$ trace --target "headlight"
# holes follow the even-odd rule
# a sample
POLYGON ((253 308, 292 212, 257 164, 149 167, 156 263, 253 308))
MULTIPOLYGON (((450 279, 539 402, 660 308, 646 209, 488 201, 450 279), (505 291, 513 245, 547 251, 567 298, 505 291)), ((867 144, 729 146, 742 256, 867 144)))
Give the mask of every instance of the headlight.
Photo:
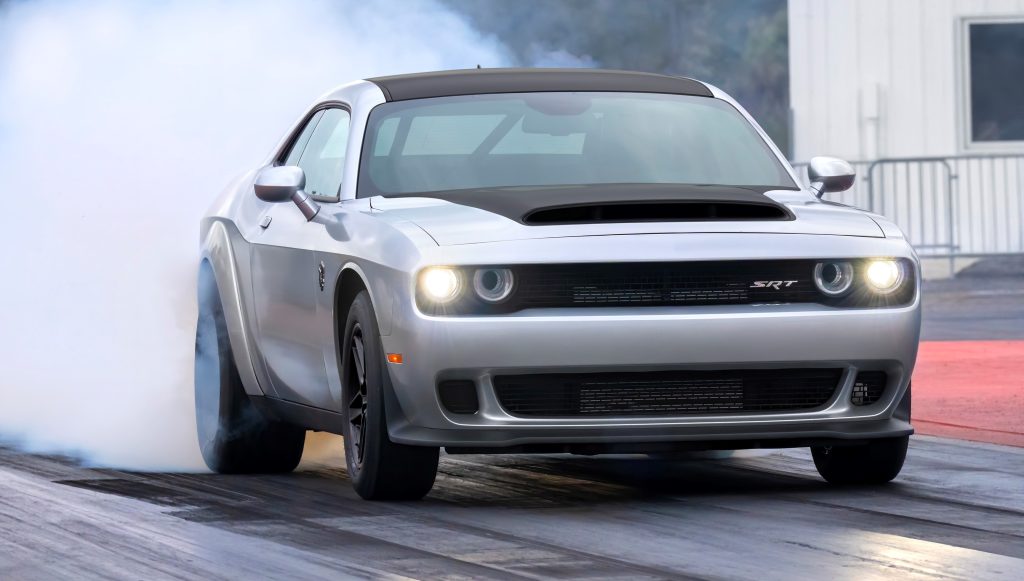
POLYGON ((419 283, 422 292, 433 301, 440 303, 445 303, 454 299, 459 293, 461 285, 460 276, 456 270, 444 267, 431 267, 423 271, 420 276, 419 283))
POLYGON ((881 294, 887 294, 893 291, 899 287, 903 281, 904 277, 904 271, 901 263, 893 260, 874 260, 869 263, 865 272, 865 275, 871 289, 881 294))
POLYGON ((478 297, 482 300, 489 303, 497 303, 506 299, 511 295, 514 285, 514 278, 511 270, 503 268, 476 269, 473 277, 474 289, 478 297))
POLYGON ((848 292, 852 285, 854 268, 850 262, 841 261, 837 262, 824 262, 816 264, 814 272, 814 280, 817 287, 822 293, 831 297, 837 297, 843 295, 848 292))

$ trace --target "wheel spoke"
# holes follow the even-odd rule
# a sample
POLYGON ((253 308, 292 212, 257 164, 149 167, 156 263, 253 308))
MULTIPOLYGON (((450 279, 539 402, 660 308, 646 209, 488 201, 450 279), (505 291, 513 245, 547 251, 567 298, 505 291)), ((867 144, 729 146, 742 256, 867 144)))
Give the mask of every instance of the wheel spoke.
POLYGON ((350 411, 357 412, 363 408, 363 394, 357 391, 351 395, 352 396, 348 405, 350 411))
POLYGON ((353 362, 355 366, 358 380, 361 389, 366 383, 365 370, 364 348, 361 335, 354 335, 352 348, 353 362))
POLYGON ((357 457, 360 462, 362 462, 364 455, 364 450, 366 435, 367 406, 364 399, 364 403, 361 409, 359 424, 359 434, 357 450, 357 457))
POLYGON ((351 427, 350 434, 357 458, 361 461, 362 457, 363 433, 365 416, 363 407, 353 409, 350 409, 349 418, 349 422, 351 427))
POLYGON ((348 408, 348 418, 350 426, 349 435, 351 439, 351 450, 354 454, 357 464, 361 465, 364 455, 366 432, 367 408, 367 385, 365 352, 361 327, 357 323, 352 332, 350 348, 351 358, 351 366, 347 372, 348 408))

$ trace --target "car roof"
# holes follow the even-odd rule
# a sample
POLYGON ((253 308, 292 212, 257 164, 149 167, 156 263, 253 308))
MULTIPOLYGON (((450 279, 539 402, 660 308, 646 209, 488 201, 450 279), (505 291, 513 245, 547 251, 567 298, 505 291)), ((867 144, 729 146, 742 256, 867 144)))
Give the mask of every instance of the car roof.
POLYGON ((713 97, 709 86, 693 79, 651 73, 594 69, 540 68, 479 68, 377 77, 366 79, 379 87, 388 101, 400 101, 426 98, 465 95, 527 92, 586 91, 664 93, 713 97))

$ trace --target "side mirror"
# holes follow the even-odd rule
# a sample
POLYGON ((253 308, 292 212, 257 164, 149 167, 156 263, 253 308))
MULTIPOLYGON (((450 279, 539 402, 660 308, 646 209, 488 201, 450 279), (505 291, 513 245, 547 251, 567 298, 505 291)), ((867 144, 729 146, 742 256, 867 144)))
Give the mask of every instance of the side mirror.
POLYGON ((307 221, 311 220, 316 216, 320 209, 319 205, 304 192, 305 178, 303 170, 296 166, 273 166, 262 169, 255 179, 254 186, 255 193, 258 198, 266 202, 275 203, 285 202, 290 200, 295 203, 307 221))
POLYGON ((855 180, 855 171, 849 163, 841 159, 830 157, 815 157, 810 160, 808 168, 808 175, 811 188, 817 197, 821 198, 825 193, 846 191, 852 186, 855 180))

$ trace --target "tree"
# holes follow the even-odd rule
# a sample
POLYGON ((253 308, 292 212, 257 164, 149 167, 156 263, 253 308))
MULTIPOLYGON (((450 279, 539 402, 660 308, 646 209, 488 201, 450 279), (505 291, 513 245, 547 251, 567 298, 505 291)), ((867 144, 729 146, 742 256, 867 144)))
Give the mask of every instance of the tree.
POLYGON ((444 0, 446 4, 465 15, 480 32, 494 35, 506 45, 520 66, 582 66, 649 71, 693 77, 715 84, 731 94, 753 114, 785 153, 789 151, 788 25, 786 0, 520 0, 505 3, 494 0, 444 0))

